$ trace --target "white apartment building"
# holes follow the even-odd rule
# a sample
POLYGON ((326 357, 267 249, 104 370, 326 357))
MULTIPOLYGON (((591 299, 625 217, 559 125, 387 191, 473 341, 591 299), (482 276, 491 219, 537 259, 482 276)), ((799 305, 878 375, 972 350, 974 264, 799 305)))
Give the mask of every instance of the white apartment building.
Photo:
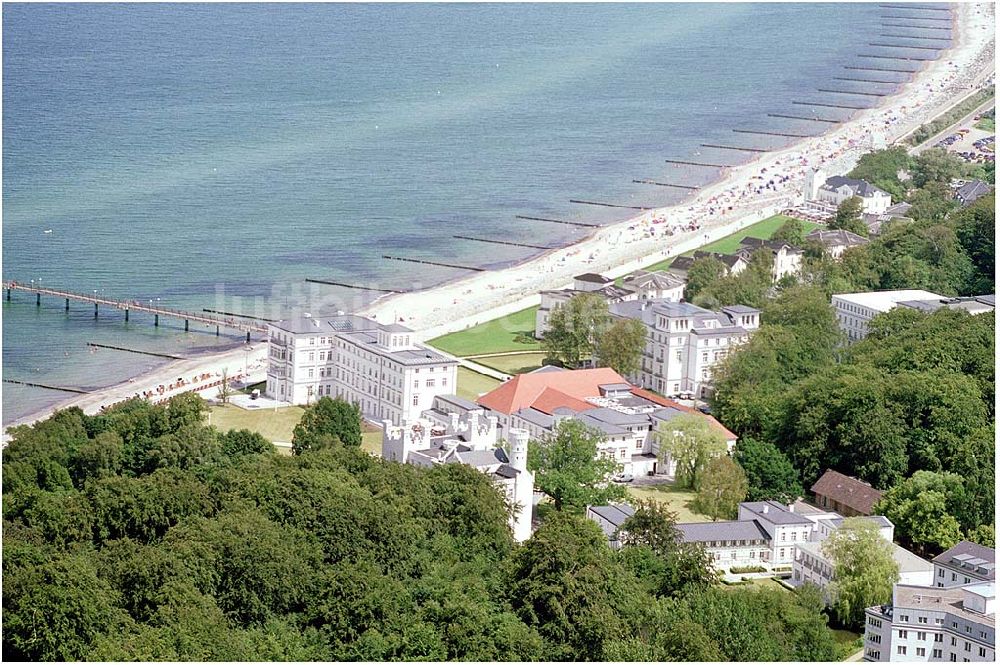
POLYGON ((712 368, 729 354, 730 350, 748 340, 750 334, 760 326, 760 310, 740 305, 723 307, 721 312, 716 312, 687 303, 652 300, 615 303, 608 308, 612 316, 641 320, 647 327, 647 344, 643 353, 641 370, 631 378, 633 382, 668 396, 691 395, 703 398, 711 393, 712 368))
POLYGON ((968 541, 963 540, 933 559, 933 578, 935 587, 949 587, 965 585, 978 582, 991 582, 995 580, 995 549, 987 547, 968 541))
POLYGON ((899 306, 908 307, 926 313, 930 313, 944 307, 966 311, 971 315, 993 312, 995 307, 995 295, 987 295, 953 298, 943 296, 922 290, 897 290, 833 295, 832 304, 836 311, 840 327, 852 342, 862 339, 868 335, 868 322, 877 315, 899 306))
POLYGON ((364 417, 375 420, 388 420, 394 423, 416 420, 422 411, 431 408, 435 395, 453 393, 457 385, 457 358, 414 342, 413 331, 401 325, 383 325, 363 317, 343 315, 330 317, 305 316, 268 324, 269 360, 265 393, 270 398, 295 404, 308 404, 323 396, 337 397, 358 403, 364 417))
POLYGON ((786 276, 798 275, 801 271, 804 250, 791 245, 787 242, 776 240, 766 240, 747 236, 740 241, 741 248, 737 253, 749 264, 754 252, 762 249, 771 252, 772 264, 771 276, 772 282, 776 282, 786 276))
POLYGON ((851 248, 866 245, 870 242, 869 239, 842 229, 832 230, 820 229, 816 229, 806 235, 804 240, 817 242, 823 246, 826 253, 833 259, 838 259, 842 256, 844 252, 851 248))
POLYGON ((509 522, 515 540, 522 542, 530 538, 534 474, 527 469, 528 434, 525 430, 512 429, 508 431, 509 451, 498 445, 497 418, 480 409, 469 410, 464 415, 440 409, 450 409, 460 398, 445 396, 442 401, 435 400, 435 408, 424 411, 420 418, 397 427, 389 420, 384 421, 382 452, 383 459, 426 467, 454 463, 470 465, 489 477, 503 491, 508 503, 516 509, 509 522))
POLYGON ((996 657, 995 646, 995 582, 989 581, 953 587, 939 587, 899 584, 894 586, 891 604, 867 608, 864 645, 864 660, 872 662, 994 662, 996 657))
POLYGON ((890 194, 863 180, 854 179, 841 176, 835 176, 827 178, 824 172, 820 170, 815 170, 807 177, 803 195, 805 201, 815 201, 835 207, 855 196, 862 199, 862 212, 866 214, 883 214, 892 204, 890 194))

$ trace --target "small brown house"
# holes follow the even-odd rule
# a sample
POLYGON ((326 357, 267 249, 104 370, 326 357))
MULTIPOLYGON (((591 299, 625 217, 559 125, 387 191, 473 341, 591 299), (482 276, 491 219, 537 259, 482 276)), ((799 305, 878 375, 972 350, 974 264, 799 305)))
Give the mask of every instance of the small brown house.
POLYGON ((882 492, 859 480, 828 469, 817 481, 811 489, 815 496, 816 505, 822 508, 837 512, 846 517, 872 515, 873 506, 881 499, 882 492))

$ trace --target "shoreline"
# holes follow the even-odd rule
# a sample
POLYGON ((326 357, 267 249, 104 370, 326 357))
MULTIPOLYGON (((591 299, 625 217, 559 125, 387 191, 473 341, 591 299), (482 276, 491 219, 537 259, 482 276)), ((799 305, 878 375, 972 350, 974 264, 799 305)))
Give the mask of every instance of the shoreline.
MULTIPOLYGON (((948 109, 961 97, 948 84, 960 83, 965 70, 975 78, 992 69, 992 53, 987 65, 974 68, 991 43, 993 6, 987 3, 955 5, 953 19, 955 42, 939 58, 923 65, 901 83, 899 91, 875 106, 853 112, 847 120, 823 134, 800 140, 719 172, 719 178, 672 205, 647 211, 620 222, 598 227, 570 245, 544 251, 508 267, 459 277, 419 291, 382 295, 356 313, 385 323, 400 322, 414 329, 417 339, 422 341, 488 321, 537 304, 541 290, 569 287, 573 276, 582 272, 599 272, 613 278, 694 249, 731 234, 799 202, 802 171, 821 166, 831 175, 848 171, 859 156, 873 148, 859 143, 866 138, 875 141, 876 120, 885 120, 881 133, 888 146, 948 109), (776 187, 766 185, 774 179, 779 166, 790 172, 776 187), (457 318, 448 313, 458 307, 469 313, 457 318), (990 34, 978 41, 974 31, 985 28, 990 34), (420 316, 397 317, 399 310, 420 316), (668 237, 666 228, 678 229, 668 237)), ((88 413, 184 375, 215 373, 224 366, 244 367, 243 347, 174 361, 132 379, 57 403, 4 425, 3 441, 8 440, 7 428, 40 421, 58 410, 78 406, 88 413)), ((250 368, 266 362, 267 345, 257 340, 250 355, 250 368)))

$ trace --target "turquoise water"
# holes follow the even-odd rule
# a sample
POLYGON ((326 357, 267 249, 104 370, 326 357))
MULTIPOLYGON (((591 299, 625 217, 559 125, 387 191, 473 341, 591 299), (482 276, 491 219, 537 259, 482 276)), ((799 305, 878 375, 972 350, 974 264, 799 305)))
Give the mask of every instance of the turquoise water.
MULTIPOLYGON (((384 260, 385 253, 488 267, 523 260, 537 250, 452 239, 455 233, 551 246, 581 238, 583 228, 514 219, 516 214, 600 223, 624 220, 634 211, 570 204, 572 198, 638 205, 662 205, 679 201, 685 191, 632 183, 633 177, 701 185, 720 175, 709 168, 677 169, 662 160, 691 158, 738 163, 750 154, 699 148, 701 142, 776 148, 783 139, 731 133, 733 127, 812 133, 828 128, 820 123, 766 118, 766 113, 802 113, 792 99, 871 104, 873 98, 816 93, 860 53, 880 53, 877 4, 575 5, 8 5, 3 6, 3 277, 107 295, 278 317, 296 307, 313 313, 362 307, 375 293, 305 284, 309 277, 397 289, 426 286, 463 275, 463 271, 384 260)), ((23 293, 2 306, 4 377, 91 388, 115 382, 159 364, 155 358, 109 351, 89 353, 86 341, 173 353, 201 351, 238 341, 134 316, 128 324, 110 311, 95 321, 91 308, 49 299, 39 308, 23 293)), ((65 398, 65 394, 4 384, 4 422, 65 398)), ((893 85, 838 82, 837 88, 892 91, 893 85)), ((906 75, 883 73, 878 78, 899 83, 906 75)), ((848 111, 825 110, 825 117, 847 118, 848 111)))

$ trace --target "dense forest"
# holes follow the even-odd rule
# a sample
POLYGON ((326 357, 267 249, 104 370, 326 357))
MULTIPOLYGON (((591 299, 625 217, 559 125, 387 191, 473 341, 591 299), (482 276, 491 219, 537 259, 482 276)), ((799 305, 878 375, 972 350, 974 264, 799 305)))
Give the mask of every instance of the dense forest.
POLYGON ((3 645, 5 658, 19 660, 667 660, 831 660, 837 653, 817 593, 720 586, 702 549, 679 544, 672 516, 654 503, 640 505, 624 549, 614 552, 599 529, 576 512, 552 511, 529 541, 516 546, 507 527, 508 506, 487 476, 460 464, 423 469, 370 457, 356 446, 350 408, 337 409, 328 397, 305 418, 295 438, 309 441, 296 456, 280 456, 261 436, 241 430, 223 434, 202 424, 205 406, 198 397, 181 395, 162 407, 135 400, 97 417, 70 408, 32 427, 18 428, 3 455, 3 645))

